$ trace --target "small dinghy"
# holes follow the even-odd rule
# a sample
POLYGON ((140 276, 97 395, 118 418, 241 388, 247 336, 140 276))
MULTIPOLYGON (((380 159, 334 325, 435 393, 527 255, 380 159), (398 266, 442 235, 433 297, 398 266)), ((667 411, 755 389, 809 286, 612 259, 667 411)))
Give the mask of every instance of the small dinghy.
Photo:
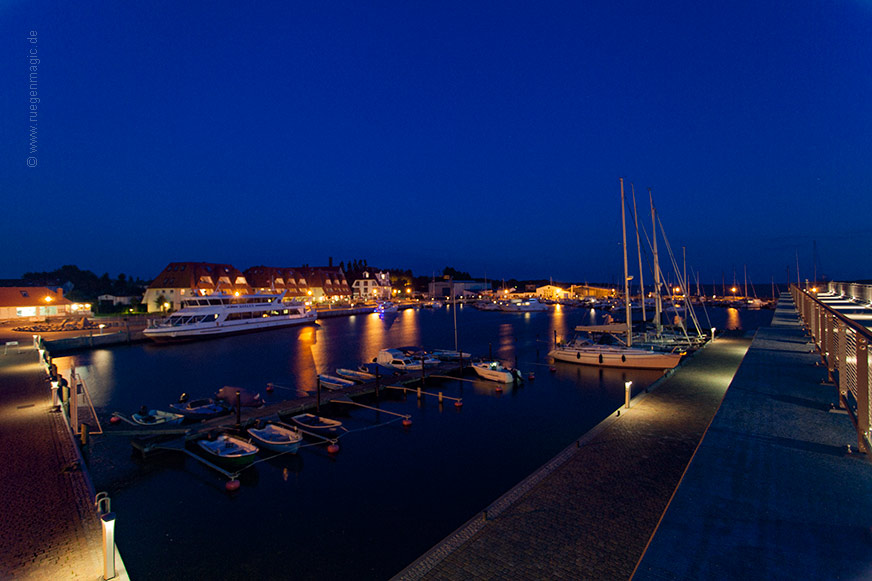
POLYGON ((334 435, 340 431, 347 431, 341 426, 343 422, 308 413, 292 416, 291 420, 304 430, 321 435, 334 435))
POLYGON ((350 380, 362 383, 365 383, 370 381, 374 381, 376 376, 374 374, 364 371, 342 368, 338 368, 335 373, 341 377, 350 380))
POLYGON ((144 405, 138 412, 131 415, 131 419, 137 424, 145 426, 175 425, 181 423, 185 416, 181 414, 168 412, 161 410, 149 409, 144 405))
POLYGON ((319 374, 318 376, 320 384, 323 388, 334 391, 338 391, 346 388, 355 385, 355 382, 351 380, 325 374, 319 374))
POLYGON ((206 398, 187 401, 184 401, 185 397, 183 393, 183 398, 181 398, 179 403, 169 405, 177 413, 183 414, 187 418, 195 421, 213 418, 222 415, 229 413, 230 410, 224 405, 211 398, 206 398))
POLYGON ((296 453, 303 438, 302 434, 297 428, 280 423, 271 422, 261 427, 253 427, 248 429, 247 432, 260 447, 279 453, 286 453, 284 452, 296 453))
POLYGON ((198 441, 198 444, 203 451, 206 452, 209 458, 217 461, 226 466, 239 467, 245 466, 253 462, 259 449, 256 445, 242 438, 227 433, 223 433, 213 440, 204 439, 198 441))

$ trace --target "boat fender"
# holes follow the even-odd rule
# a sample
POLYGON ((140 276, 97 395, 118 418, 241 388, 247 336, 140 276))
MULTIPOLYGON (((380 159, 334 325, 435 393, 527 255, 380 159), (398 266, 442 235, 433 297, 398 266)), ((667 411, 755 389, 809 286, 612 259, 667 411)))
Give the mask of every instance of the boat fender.
POLYGON ((621 358, 624 363, 626 362, 626 355, 624 354, 622 354, 621 358))
POLYGON ((602 364, 603 362, 603 356, 601 353, 599 356, 599 363, 602 364))
POLYGON ((577 352, 576 355, 577 359, 580 359, 580 352, 577 352))

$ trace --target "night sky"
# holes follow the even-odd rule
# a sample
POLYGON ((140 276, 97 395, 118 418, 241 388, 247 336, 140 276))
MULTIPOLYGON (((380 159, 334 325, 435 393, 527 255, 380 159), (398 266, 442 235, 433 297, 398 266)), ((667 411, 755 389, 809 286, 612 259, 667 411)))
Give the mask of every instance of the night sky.
POLYGON ((649 186, 678 262, 685 246, 688 266, 706 284, 737 273, 765 283, 790 277, 811 278, 814 270, 836 280, 872 278, 870 190, 872 185, 872 5, 868 1, 694 2, 88 2, 0 1, 0 122, 3 201, 0 279, 71 264, 96 272, 153 278, 171 260, 285 266, 365 259, 372 265, 407 268, 427 276, 449 265, 478 277, 610 282, 622 276, 619 177, 634 185, 644 224, 650 233, 649 186), (36 110, 31 112, 31 72, 36 72, 36 110))

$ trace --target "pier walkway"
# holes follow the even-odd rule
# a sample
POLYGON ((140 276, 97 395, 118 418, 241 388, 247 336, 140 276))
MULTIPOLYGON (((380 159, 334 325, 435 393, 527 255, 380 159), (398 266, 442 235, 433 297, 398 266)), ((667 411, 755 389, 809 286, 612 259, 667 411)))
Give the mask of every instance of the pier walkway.
POLYGON ((457 580, 464 579, 708 579, 869 578, 872 559, 864 558, 871 542, 872 500, 867 493, 872 480, 872 464, 862 455, 847 450, 856 437, 847 415, 828 411, 837 398, 835 387, 820 384, 827 373, 802 330, 790 295, 782 295, 771 327, 758 330, 755 338, 723 338, 706 347, 649 393, 633 399, 630 409, 613 415, 397 575, 395 579, 457 580))
POLYGON ((396 579, 456 580, 475 579, 628 579, 702 436, 720 404, 724 394, 749 345, 749 338, 719 339, 700 351, 650 393, 634 398, 629 409, 607 419, 490 507, 485 515, 474 518, 397 576, 396 579))
POLYGON ((831 404, 838 404, 837 388, 831 384, 823 384, 827 371, 809 338, 802 331, 792 298, 783 294, 770 328, 760 329, 715 418, 635 573, 634 580, 704 579, 872 579, 872 528, 872 464, 867 456, 857 453, 855 429, 846 413, 831 412, 831 404))
MULTIPOLYGON (((32 343, 20 341, 20 346, 7 348, 0 356, 0 406, 3 420, 0 424, 0 441, 4 447, 0 475, 0 498, 4 499, 0 524, 0 579, 99 579, 103 577, 102 533, 95 509, 93 493, 89 480, 81 468, 71 434, 60 412, 52 411, 50 389, 44 368, 32 343)), ((119 578, 126 578, 121 561, 117 559, 119 578)))

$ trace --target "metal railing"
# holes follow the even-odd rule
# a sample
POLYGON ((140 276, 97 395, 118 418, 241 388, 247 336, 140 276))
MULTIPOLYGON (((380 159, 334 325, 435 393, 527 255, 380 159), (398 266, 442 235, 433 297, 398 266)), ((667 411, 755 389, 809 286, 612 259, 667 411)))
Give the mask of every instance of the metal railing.
MULTIPOLYGON (((869 374, 869 345, 872 340, 872 332, 864 326, 832 308, 819 299, 814 291, 804 290, 793 284, 790 290, 803 323, 819 348, 823 361, 827 368, 828 379, 837 384, 840 406, 849 412, 857 432, 859 451, 866 453, 870 448, 870 426, 872 422, 872 410, 869 405, 872 400, 872 387, 869 374)), ((847 299, 868 302, 866 290, 857 288, 861 292, 856 295, 843 292, 839 285, 846 285, 845 290, 851 287, 863 287, 869 285, 857 285, 846 283, 830 283, 830 291, 847 299)))

